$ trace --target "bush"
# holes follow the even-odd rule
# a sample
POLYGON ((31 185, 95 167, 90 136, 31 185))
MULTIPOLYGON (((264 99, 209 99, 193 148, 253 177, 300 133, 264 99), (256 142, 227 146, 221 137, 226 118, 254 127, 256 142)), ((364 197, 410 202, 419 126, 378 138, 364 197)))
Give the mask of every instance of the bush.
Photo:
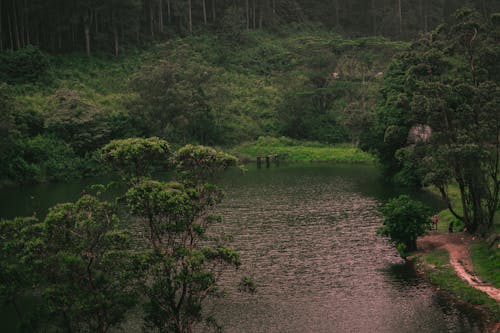
POLYGON ((24 141, 24 160, 30 165, 37 170, 37 177, 39 181, 58 180, 67 180, 79 177, 83 163, 82 159, 77 157, 70 145, 60 140, 50 137, 39 135, 24 141))
POLYGON ((0 81, 11 83, 31 83, 37 81, 46 71, 49 64, 47 56, 34 46, 30 45, 20 50, 7 52, 0 54, 0 81))
POLYGON ((383 226, 378 229, 378 234, 389 237, 391 243, 393 243, 402 257, 406 258, 408 252, 416 250, 416 243, 417 237, 424 235, 432 226, 432 222, 430 218, 431 212, 429 207, 420 202, 412 200, 406 194, 392 199, 380 209, 384 216, 383 226))
POLYGON ((74 151, 81 155, 95 150, 100 147, 109 140, 111 130, 107 116, 104 111, 95 106, 92 102, 82 97, 79 91, 67 89, 58 89, 51 98, 46 120, 45 125, 48 132, 66 142, 72 147, 74 151))

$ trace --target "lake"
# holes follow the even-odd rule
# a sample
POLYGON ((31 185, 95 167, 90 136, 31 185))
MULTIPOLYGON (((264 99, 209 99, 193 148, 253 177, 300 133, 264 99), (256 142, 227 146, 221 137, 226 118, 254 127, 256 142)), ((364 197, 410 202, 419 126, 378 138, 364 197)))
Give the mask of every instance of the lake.
MULTIPOLYGON (((307 163, 259 169, 253 167, 244 175, 235 170, 228 172, 219 182, 228 195, 218 209, 225 221, 212 231, 231 234, 235 238, 232 245, 241 253, 242 267, 223 276, 221 283, 227 292, 227 296, 207 303, 207 311, 212 312, 227 332, 477 332, 484 331, 480 320, 449 301, 415 273, 413 266, 400 259, 395 249, 383 238, 375 235, 382 218, 378 210, 379 204, 403 191, 385 183, 376 167, 369 165, 347 165, 324 163, 313 164, 307 163), (251 277, 257 285, 256 294, 238 292, 237 285, 243 275, 251 277)), ((5 218, 35 213, 43 217, 48 207, 58 202, 76 199, 86 185, 105 179, 95 179, 59 184, 47 184, 3 189, 0 194, 0 215, 5 218)), ((5 308, 0 314, 0 332, 11 332, 15 323, 15 314, 5 308)), ((436 210, 441 207, 439 199, 423 192, 410 195, 429 204, 436 210)), ((140 332, 140 323, 135 321, 124 325, 127 332, 140 332)))

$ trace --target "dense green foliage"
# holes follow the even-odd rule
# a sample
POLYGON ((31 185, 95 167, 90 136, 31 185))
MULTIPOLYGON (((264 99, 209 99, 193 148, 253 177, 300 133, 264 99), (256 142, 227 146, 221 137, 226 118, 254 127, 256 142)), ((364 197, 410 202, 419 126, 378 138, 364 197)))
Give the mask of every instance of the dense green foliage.
POLYGON ((114 140, 103 147, 100 151, 100 160, 110 167, 114 171, 118 173, 124 178, 129 180, 135 177, 142 177, 151 176, 155 166, 168 163, 168 156, 170 152, 170 148, 167 142, 156 137, 150 138, 131 138, 119 140, 114 140))
POLYGON ((38 49, 31 45, 26 46, 26 47, 15 52, 11 51, 10 52, 0 53, 0 81, 11 83, 16 83, 35 82, 38 80, 44 80, 44 76, 49 65, 47 56, 38 49))
POLYGON ((187 145, 178 150, 174 155, 173 159, 177 172, 184 178, 191 182, 196 186, 203 185, 206 181, 214 178, 218 174, 228 168, 236 165, 237 159, 233 156, 220 151, 218 151, 210 147, 187 145))
POLYGON ((375 160, 373 156, 366 152, 349 144, 337 145, 334 146, 317 142, 299 141, 283 137, 279 138, 265 137, 260 137, 257 141, 242 143, 230 151, 244 161, 251 159, 255 160, 257 156, 279 155, 281 160, 286 161, 333 161, 343 163, 373 163, 375 160))
POLYGON ((145 67, 133 80, 132 86, 139 96, 133 103, 131 113, 139 127, 148 135, 157 135, 170 140, 177 140, 181 139, 185 142, 192 140, 202 143, 214 143, 217 137, 215 130, 215 116, 208 103, 208 99, 205 92, 211 84, 209 79, 214 69, 207 65, 196 61, 197 54, 193 54, 188 50, 184 50, 180 46, 180 54, 175 55, 176 62, 163 59, 153 65, 145 67), (192 54, 184 54, 186 51, 192 54))
POLYGON ((416 250, 417 242, 417 237, 424 235, 432 227, 432 223, 430 219, 430 208, 419 202, 412 200, 406 195, 402 195, 392 199, 380 208, 384 216, 383 226, 378 229, 379 234, 389 237, 391 242, 395 245, 401 256, 405 258, 409 252, 416 250))
POLYGON ((382 72, 393 54, 406 48, 406 44, 377 37, 348 39, 320 30, 305 32, 284 30, 277 34, 255 31, 241 32, 239 44, 235 44, 219 34, 207 34, 174 40, 130 53, 121 58, 44 55, 49 63, 43 80, 21 82, 3 86, 2 110, 6 131, 0 152, 3 162, 0 183, 14 183, 64 179, 98 172, 103 169, 95 160, 95 150, 110 140, 144 136, 158 136, 176 145, 189 143, 231 146, 263 136, 287 136, 300 140, 312 140, 329 144, 350 141, 355 145, 366 140, 368 132, 364 128, 373 123, 377 92, 382 81, 377 74, 382 72))
MULTIPOLYGON (((208 233, 210 226, 221 221, 222 217, 214 213, 214 209, 224 196, 222 190, 208 183, 214 177, 236 163, 235 157, 208 147, 189 145, 180 149, 172 156, 167 142, 156 138, 115 140, 102 149, 100 160, 121 173, 128 188, 123 197, 118 199, 120 206, 90 195, 83 195, 77 202, 55 205, 41 224, 34 218, 18 218, 12 221, 0 221, 0 302, 17 307, 23 297, 36 297, 37 311, 22 311, 18 313, 24 329, 31 332, 61 331, 70 332, 107 332, 121 326, 132 308, 142 305, 145 331, 176 332, 192 332, 197 325, 218 326, 211 316, 204 310, 203 303, 208 298, 222 295, 218 287, 218 278, 225 269, 239 267, 240 261, 238 253, 228 246, 226 238, 208 233), (150 175, 152 165, 163 163, 170 158, 180 178, 176 181, 164 182, 144 177, 150 175)), ((99 185, 92 187, 100 192, 107 187, 99 185)))
POLYGON ((44 221, 45 227, 43 238, 45 249, 39 270, 44 280, 39 281, 43 297, 42 307, 47 310, 50 324, 68 331, 108 332, 111 327, 118 326, 126 317, 127 312, 137 303, 137 293, 132 286, 136 277, 132 253, 128 250, 130 246, 130 234, 118 229, 118 219, 111 205, 89 195, 81 197, 76 203, 61 204, 52 208, 44 221))
POLYGON ((58 329, 65 331, 90 332, 107 332, 110 328, 119 326, 130 309, 137 303, 137 292, 131 287, 135 278, 133 263, 133 255, 129 250, 129 235, 118 229, 119 220, 112 205, 86 194, 75 203, 60 204, 52 208, 43 223, 31 218, 0 222, 2 245, 1 271, 2 287, 0 297, 2 302, 17 306, 22 298, 28 296, 37 296, 37 309, 32 313, 27 313, 18 308, 21 323, 26 331, 44 331, 58 329))
POLYGON ((43 116, 34 111, 24 110, 16 103, 12 87, 0 84, 0 131, 2 139, 0 143, 0 156, 2 160, 0 167, 0 185, 9 182, 20 182, 39 181, 55 179, 66 179, 75 177, 79 174, 85 174, 86 165, 69 144, 47 133, 42 136, 43 126, 43 116))
POLYGON ((37 272, 36 264, 32 264, 33 260, 32 249, 36 250, 39 246, 40 241, 39 236, 41 227, 37 219, 32 216, 27 218, 17 218, 11 221, 0 221, 0 302, 14 307, 25 330, 29 330, 30 327, 29 318, 25 318, 23 313, 19 307, 21 306, 20 301, 26 294, 30 292, 34 282, 34 277, 37 272))
POLYGON ((411 48, 396 59, 390 68, 383 91, 385 102, 379 109, 379 141, 378 152, 389 174, 395 174, 395 178, 412 185, 431 184, 438 188, 453 215, 464 223, 469 232, 486 233, 492 226, 500 189, 500 170, 498 166, 500 155, 498 140, 500 133, 500 77, 498 73, 500 26, 493 20, 485 21, 474 11, 464 9, 456 13, 454 20, 413 44, 411 48), (448 193, 450 184, 457 184, 460 194, 462 213, 457 212, 448 193))
MULTIPOLYGON (((229 247, 223 239, 211 237, 211 242, 207 243, 208 237, 207 232, 211 225, 221 221, 222 217, 213 213, 213 209, 222 199, 223 193, 219 188, 208 183, 215 176, 236 163, 236 158, 209 147, 187 145, 179 149, 172 157, 172 163, 181 177, 180 182, 162 182, 146 178, 136 179, 126 193, 124 199, 132 215, 145 231, 146 244, 145 259, 145 278, 143 282, 143 291, 147 299, 145 306, 145 325, 147 329, 163 332, 192 332, 195 326, 201 323, 209 326, 215 324, 212 317, 203 312, 202 305, 205 299, 219 295, 217 276, 226 268, 240 266, 239 254, 229 247)), ((132 142, 135 156, 150 156, 150 147, 143 145, 139 147, 132 142)), ((120 142, 120 146, 125 147, 128 142, 120 142)), ((137 161, 129 160, 134 168, 137 161)))

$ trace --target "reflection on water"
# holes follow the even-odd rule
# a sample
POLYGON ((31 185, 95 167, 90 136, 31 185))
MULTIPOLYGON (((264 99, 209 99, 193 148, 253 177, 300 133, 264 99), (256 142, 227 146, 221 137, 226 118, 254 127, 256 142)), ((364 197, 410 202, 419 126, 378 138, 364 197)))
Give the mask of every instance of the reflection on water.
MULTIPOLYGON (((396 190, 383 184, 376 169, 371 166, 353 166, 322 164, 295 165, 259 170, 253 169, 243 176, 236 172, 229 173, 221 182, 228 195, 220 209, 226 220, 213 231, 233 234, 235 246, 241 254, 242 266, 239 271, 225 275, 222 283, 228 293, 226 298, 214 301, 209 306, 228 332, 475 332, 481 332, 480 323, 444 300, 416 275, 411 265, 405 264, 385 241, 374 233, 382 220, 377 208, 381 202, 396 194, 396 190), (258 286, 257 293, 252 295, 238 292, 235 286, 243 275, 252 277, 258 286)), ((84 184, 83 183, 47 185, 35 187, 12 189, 2 193, 0 211, 15 215, 30 213, 24 200, 34 192, 48 203, 76 198, 84 184), (11 198, 19 198, 20 205, 14 208, 16 200, 11 198)), ((418 198, 436 204, 436 199, 420 194, 418 198)), ((127 325, 129 332, 138 331, 141 325, 127 325)), ((38 207, 40 215, 47 207, 38 207)))
MULTIPOLYGON (((240 251, 243 264, 242 269, 223 280, 229 296, 213 303, 213 309, 228 332, 481 332, 480 325, 449 304, 440 304, 434 291, 416 275, 413 267, 400 259, 395 250, 375 233, 382 220, 378 210, 379 202, 395 195, 394 189, 384 186, 375 169, 365 166, 334 166, 322 164, 253 171, 244 176, 232 175, 222 182, 229 194, 220 210, 226 221, 219 230, 234 235, 234 247, 240 251), (235 283, 241 275, 253 276, 259 291, 254 295, 242 294, 235 289, 235 283)), ((420 195, 420 199, 430 201, 436 199, 420 195)))

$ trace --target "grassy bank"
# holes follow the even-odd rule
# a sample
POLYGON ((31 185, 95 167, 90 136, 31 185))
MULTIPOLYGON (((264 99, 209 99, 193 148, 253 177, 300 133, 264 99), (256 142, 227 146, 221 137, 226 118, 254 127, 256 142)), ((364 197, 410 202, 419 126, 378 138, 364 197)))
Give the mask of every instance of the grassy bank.
MULTIPOLYGON (((441 232, 448 232, 449 223, 453 222, 454 227, 454 231, 463 231, 464 227, 463 222, 456 218, 447 208, 437 213, 439 219, 438 230, 441 232)), ((461 215, 463 211, 460 198, 460 192, 458 186, 451 185, 448 189, 448 194, 453 208, 457 213, 457 214, 461 215)), ((500 210, 497 210, 495 217, 494 224, 491 230, 492 233, 500 233, 500 210)), ((439 196, 441 195, 435 187, 431 186, 426 188, 427 190, 439 196)))
POLYGON ((333 161, 341 163, 372 163, 376 160, 372 155, 350 145, 328 145, 315 142, 298 141, 283 137, 279 138, 264 137, 260 137, 257 141, 244 143, 230 150, 230 152, 236 155, 242 160, 254 159, 258 156, 279 154, 284 160, 296 162, 307 161, 312 161, 316 162, 333 161))
MULTIPOLYGON (((478 239, 471 244, 469 251, 474 267, 475 273, 484 280, 500 288, 500 254, 499 241, 493 242, 487 237, 484 239, 478 239)), ((453 222, 455 231, 462 231, 464 227, 463 223, 459 220, 447 209, 441 211, 437 214, 439 218, 438 231, 446 233, 450 222, 453 222)), ((455 186, 449 187, 449 195, 453 206, 460 215, 462 212, 459 189, 455 186)), ((494 237, 494 235, 500 233, 500 211, 496 211, 494 223, 490 234, 494 237)), ((438 191, 430 186, 429 190, 434 193, 438 194, 438 191)))
POLYGON ((500 249, 498 246, 498 241, 490 248, 487 241, 479 240, 472 243, 469 249, 475 272, 482 278, 482 280, 491 284, 500 289, 500 249))
MULTIPOLYGON (((473 288, 457 276, 454 270, 449 263, 448 252, 444 251, 434 251, 426 254, 419 257, 420 264, 425 274, 431 282, 441 289, 449 293, 455 298, 461 301, 478 307, 489 315, 491 320, 498 322, 500 321, 500 305, 494 300, 490 298, 484 293, 473 288)), ((484 281, 500 289, 500 251, 498 238, 495 242, 495 233, 500 232, 500 215, 498 211, 491 232, 491 236, 484 239, 478 238, 470 244, 469 251, 475 274, 484 281)), ((440 232, 447 233, 449 223, 453 222, 455 231, 462 231, 464 227, 463 223, 451 214, 450 210, 446 209, 437 213, 439 218, 438 231, 440 232)), ((449 194, 452 205, 459 215, 462 213, 459 188, 452 185, 449 189, 449 194)), ((438 194, 437 189, 430 187, 430 191, 438 194)))
MULTIPOLYGON (((464 226, 463 222, 457 219, 447 208, 438 212, 437 213, 439 220, 438 227, 438 231, 443 232, 448 232, 448 226, 452 221, 454 226, 454 231, 463 231, 464 226)), ((448 192, 451 202, 453 208, 458 214, 462 214, 462 209, 460 199, 460 193, 458 187, 454 186, 450 186, 448 192)), ((440 193, 435 187, 431 186, 426 189, 440 197, 440 193)))
POLYGON ((436 250, 417 257, 417 263, 418 267, 425 275, 431 283, 435 285, 441 290, 447 293, 459 302, 473 307, 484 313, 487 317, 488 321, 492 324, 500 321, 500 305, 494 300, 489 297, 484 293, 470 286, 464 281, 457 276, 453 268, 449 263, 449 256, 447 251, 443 250, 436 250))

